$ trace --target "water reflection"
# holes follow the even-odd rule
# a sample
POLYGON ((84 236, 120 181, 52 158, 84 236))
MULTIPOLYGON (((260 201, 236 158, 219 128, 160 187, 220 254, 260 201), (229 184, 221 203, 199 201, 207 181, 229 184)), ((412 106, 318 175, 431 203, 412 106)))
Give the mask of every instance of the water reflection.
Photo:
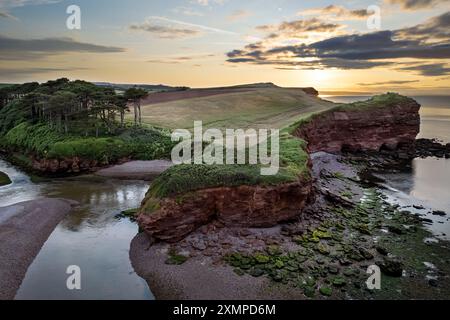
POLYGON ((10 176, 13 184, 0 189, 1 207, 15 203, 45 196, 67 198, 80 202, 81 206, 64 218, 53 232, 28 270, 15 299, 152 299, 153 297, 144 280, 135 274, 130 262, 128 253, 131 240, 138 232, 138 226, 128 220, 119 220, 114 217, 123 210, 138 207, 148 188, 148 183, 139 181, 116 181, 93 177, 84 177, 65 179, 54 179, 34 184, 24 173, 0 159, 0 169, 10 176), (66 286, 67 275, 66 270, 69 265, 79 265, 82 273, 82 291, 69 291, 66 286))
POLYGON ((412 169, 412 173, 388 174, 383 175, 390 187, 395 188, 391 195, 402 204, 411 206, 415 205, 424 206, 428 210, 415 210, 412 206, 408 209, 417 213, 425 215, 434 222, 430 227, 435 234, 446 239, 450 239, 450 222, 449 216, 445 217, 431 215, 431 211, 437 210, 441 210, 450 215, 450 199, 449 195, 450 185, 450 159, 426 158, 428 159, 417 159, 413 160, 412 169))

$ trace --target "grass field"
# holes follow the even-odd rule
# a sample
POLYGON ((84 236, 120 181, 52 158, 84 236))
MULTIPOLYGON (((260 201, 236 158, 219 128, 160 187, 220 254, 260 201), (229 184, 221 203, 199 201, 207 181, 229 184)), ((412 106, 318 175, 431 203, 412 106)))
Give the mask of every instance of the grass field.
MULTIPOLYGON (((335 104, 304 93, 301 89, 293 88, 262 88, 243 90, 242 89, 228 90, 223 94, 218 94, 202 97, 183 99, 168 102, 143 104, 142 109, 143 122, 155 126, 172 129, 177 128, 192 128, 194 121, 203 121, 204 127, 208 128, 212 127, 222 129, 226 128, 235 129, 240 128, 244 129, 249 128, 283 128, 298 120, 302 116, 332 108, 335 104)), ((128 118, 133 119, 133 113, 128 118)))

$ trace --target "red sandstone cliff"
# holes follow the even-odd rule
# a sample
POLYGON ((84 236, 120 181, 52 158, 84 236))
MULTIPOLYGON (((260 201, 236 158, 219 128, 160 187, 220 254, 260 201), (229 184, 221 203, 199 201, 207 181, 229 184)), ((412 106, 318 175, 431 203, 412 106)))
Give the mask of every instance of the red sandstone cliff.
POLYGON ((420 117, 419 112, 420 106, 415 100, 406 98, 395 102, 391 102, 386 105, 374 105, 363 108, 338 109, 327 111, 317 116, 313 116, 311 120, 303 124, 295 131, 295 135, 302 138, 308 142, 308 148, 310 152, 324 151, 331 152, 338 152, 344 149, 353 151, 366 150, 379 151, 382 147, 386 147, 390 149, 395 149, 404 144, 413 144, 420 130, 420 117))
POLYGON ((197 191, 183 197, 181 201, 176 197, 164 198, 159 204, 159 209, 151 213, 141 210, 138 220, 139 224, 151 238, 172 242, 180 240, 199 227, 215 219, 227 226, 258 227, 271 227, 282 221, 288 220, 298 216, 305 205, 312 190, 312 181, 299 181, 294 183, 271 186, 247 186, 214 188, 197 191))

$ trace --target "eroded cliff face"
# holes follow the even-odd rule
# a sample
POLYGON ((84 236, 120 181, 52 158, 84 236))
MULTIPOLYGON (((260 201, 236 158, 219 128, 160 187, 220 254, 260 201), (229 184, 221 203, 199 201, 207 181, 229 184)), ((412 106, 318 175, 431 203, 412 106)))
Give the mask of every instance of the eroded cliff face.
POLYGON ((420 105, 412 99, 405 100, 396 104, 389 106, 378 106, 371 108, 341 110, 325 112, 313 118, 308 122, 299 127, 294 134, 302 138, 308 142, 308 148, 310 152, 324 151, 332 153, 342 151, 343 149, 353 151, 378 151, 383 147, 390 149, 396 149, 400 146, 405 145, 413 145, 416 138, 420 130, 420 117, 419 113, 420 105))
POLYGON ((146 202, 156 199, 145 199, 138 218, 139 224, 150 237, 157 240, 172 242, 180 240, 199 227, 215 219, 227 226, 242 227, 271 227, 282 221, 288 220, 298 216, 311 195, 312 187, 312 181, 298 181, 298 182, 273 186, 252 186, 224 187, 201 190, 177 197, 171 197, 163 199, 158 203, 158 209, 151 212, 146 206, 146 202))
MULTIPOLYGON (((80 173, 87 173, 96 171, 101 168, 112 164, 106 161, 101 162, 101 161, 85 159, 79 157, 75 157, 59 159, 39 159, 34 157, 30 157, 32 165, 32 169, 41 173, 46 174, 64 174, 71 173, 75 174, 80 173)), ((131 160, 128 158, 123 158, 113 164, 120 164, 121 164, 131 160)))
POLYGON ((33 169, 42 173, 54 173, 77 173, 90 171, 94 168, 98 167, 99 165, 98 161, 83 160, 77 157, 72 158, 62 159, 32 159, 32 167, 33 169))

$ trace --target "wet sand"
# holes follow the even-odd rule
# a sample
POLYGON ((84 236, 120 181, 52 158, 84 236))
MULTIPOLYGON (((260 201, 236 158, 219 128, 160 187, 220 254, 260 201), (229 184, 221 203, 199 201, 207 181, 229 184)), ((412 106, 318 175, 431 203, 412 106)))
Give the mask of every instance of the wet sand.
POLYGON ((146 235, 141 233, 132 240, 130 251, 130 259, 137 274, 146 280, 157 300, 244 300, 302 299, 299 293, 284 287, 277 287, 265 277, 255 278, 248 275, 239 276, 233 272, 232 268, 222 265, 215 265, 211 267, 211 258, 202 256, 191 258, 181 266, 167 265, 165 262, 169 246, 165 244, 159 244, 151 246, 146 235))
POLYGON ((19 288, 29 266, 31 264, 43 245, 59 222, 77 203, 69 200, 44 198, 36 200, 24 202, 9 206, 0 208, 0 300, 7 300, 14 299, 16 293, 19 288))
POLYGON ((450 289, 449 274, 449 242, 437 240, 434 244, 426 242, 434 235, 425 229, 422 218, 398 205, 390 204, 380 188, 366 186, 359 174, 367 167, 363 164, 353 164, 340 156, 323 153, 312 154, 317 192, 316 201, 308 205, 298 219, 272 228, 249 229, 225 227, 219 222, 213 222, 200 228, 178 243, 171 244, 157 243, 152 245, 145 234, 140 234, 133 239, 130 250, 130 259, 137 274, 146 280, 157 299, 166 300, 180 299, 185 300, 209 299, 216 300, 253 300, 278 299, 282 300, 313 299, 356 299, 360 300, 377 299, 445 299, 450 289), (366 287, 368 265, 376 265, 383 268, 383 291, 370 291, 366 287), (224 257, 237 253, 253 260, 228 262, 224 257), (261 253, 272 262, 266 264, 254 260, 255 253, 261 253), (398 258, 400 271, 392 271, 386 267, 398 258), (322 238, 314 239, 314 233, 329 233, 322 238), (282 262, 279 266, 272 264, 275 258, 282 262), (170 263, 183 263, 179 265, 165 264, 170 263), (184 263, 180 257, 188 258, 184 263), (280 253, 270 253, 276 250, 280 253))
POLYGON ((126 180, 152 180, 160 174, 172 166, 172 162, 164 160, 155 160, 153 161, 133 161, 120 165, 113 166, 108 168, 102 169, 96 172, 95 175, 110 178, 126 180))

